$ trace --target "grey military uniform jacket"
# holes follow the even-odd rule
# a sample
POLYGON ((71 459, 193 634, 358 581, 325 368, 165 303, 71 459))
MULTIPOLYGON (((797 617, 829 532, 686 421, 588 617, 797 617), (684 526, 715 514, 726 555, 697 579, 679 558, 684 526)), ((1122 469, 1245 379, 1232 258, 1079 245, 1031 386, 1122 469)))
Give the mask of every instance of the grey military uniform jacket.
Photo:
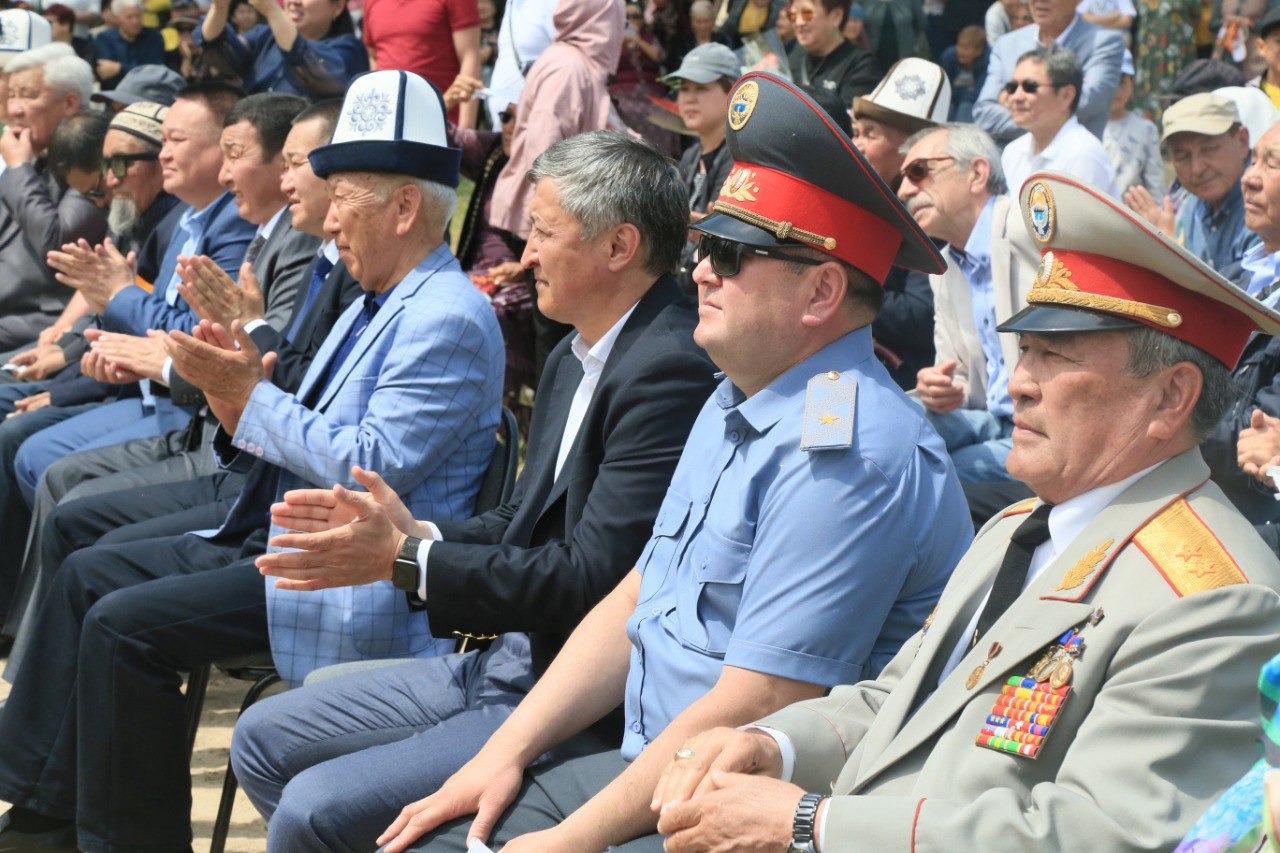
POLYGON ((760 723, 787 733, 797 751, 793 781, 810 791, 836 793, 828 806, 821 851, 888 850, 955 851, 1170 850, 1205 808, 1258 758, 1256 684, 1260 666, 1280 648, 1280 563, 1212 483, 1197 449, 1174 457, 1129 487, 1045 568, 940 685, 937 677, 992 583, 1012 533, 1030 509, 1030 502, 1013 508, 984 528, 953 574, 927 631, 909 640, 876 681, 835 688, 827 697, 788 707, 760 723), (1035 760, 977 745, 976 740, 1006 679, 1023 674, 1065 630, 1081 624, 1085 650, 1075 662, 1072 690, 1035 760), (1003 646, 969 689, 965 682, 988 654, 992 640, 1003 646), (1096 626, 1086 620, 1100 606, 1105 615, 1096 626))

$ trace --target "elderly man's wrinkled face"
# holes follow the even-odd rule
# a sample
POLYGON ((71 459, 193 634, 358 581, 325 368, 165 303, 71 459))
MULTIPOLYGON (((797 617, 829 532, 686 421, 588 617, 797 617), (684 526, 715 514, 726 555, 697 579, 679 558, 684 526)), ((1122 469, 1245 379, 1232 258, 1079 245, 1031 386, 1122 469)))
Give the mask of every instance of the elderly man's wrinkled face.
POLYGON ((1247 130, 1242 127, 1235 132, 1212 135, 1193 133, 1177 133, 1169 138, 1168 145, 1175 171, 1182 185, 1192 194, 1216 208, 1240 182, 1249 156, 1247 130))
POLYGON ((853 143, 885 182, 891 185, 897 178, 904 161, 900 150, 908 135, 905 131, 864 116, 856 119, 853 143))
POLYGON ((929 171, 917 181, 904 174, 897 194, 928 236, 942 238, 956 213, 970 203, 970 184, 973 178, 971 169, 961 169, 954 158, 949 156, 946 149, 948 135, 945 130, 928 135, 915 143, 905 157, 905 165, 918 161, 929 171))
POLYGON ((343 173, 330 176, 327 181, 330 204, 325 223, 325 235, 333 240, 347 269, 366 291, 380 293, 395 283, 392 279, 396 258, 395 253, 386 249, 397 239, 395 210, 378 193, 378 185, 369 177, 343 173))
POLYGON ((111 194, 111 206, 109 214, 109 226, 116 234, 130 232, 137 224, 139 218, 151 205, 162 190, 163 177, 158 160, 121 160, 125 167, 124 177, 120 179, 110 165, 112 159, 140 154, 156 153, 156 149, 130 133, 114 129, 108 131, 103 143, 103 158, 109 165, 103 172, 102 179, 105 187, 111 194))
POLYGON ((1280 250, 1280 125, 1276 125, 1263 134, 1254 149, 1250 164, 1243 176, 1242 187, 1245 209, 1245 222, 1248 229, 1259 235, 1267 252, 1272 253, 1280 250))
POLYGON ((125 7, 116 15, 120 34, 128 40, 133 40, 141 33, 143 26, 143 16, 141 7, 125 7))
POLYGON ((1020 357, 1008 384, 1014 404, 1013 447, 1007 461, 1008 472, 1050 503, 1057 503, 1133 473, 1128 468, 1135 458, 1144 458, 1143 447, 1148 444, 1148 428, 1161 396, 1161 372, 1139 380, 1124 371, 1130 355, 1129 331, 1103 331, 1099 332, 1020 335, 1020 357))
POLYGON ((327 183, 314 174, 308 156, 311 150, 328 142, 329 135, 323 122, 316 120, 308 120, 295 125, 290 131, 283 149, 285 168, 281 189, 287 197, 293 226, 298 231, 319 236, 324 235, 324 223, 329 207, 327 183))
POLYGON ((60 95, 45 83, 43 69, 27 69, 9 75, 8 111, 11 124, 17 128, 30 129, 33 148, 38 154, 43 152, 61 120, 77 111, 80 105, 78 95, 60 95))

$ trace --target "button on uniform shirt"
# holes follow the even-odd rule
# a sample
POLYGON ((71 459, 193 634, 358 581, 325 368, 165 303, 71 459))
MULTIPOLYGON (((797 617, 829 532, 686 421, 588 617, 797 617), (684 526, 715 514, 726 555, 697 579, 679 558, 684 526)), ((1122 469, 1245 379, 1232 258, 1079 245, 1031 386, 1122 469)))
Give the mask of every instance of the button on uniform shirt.
POLYGON ((1259 237, 1246 227, 1244 205, 1241 189, 1237 182, 1215 212, 1208 203, 1187 192, 1177 215, 1176 224, 1177 240, 1189 251, 1241 287, 1246 287, 1249 279, 1247 273, 1241 274, 1241 263, 1246 252, 1260 242, 1259 237))
POLYGON ((991 414, 1001 417, 1012 417, 1013 405, 1008 389, 1009 372, 1004 362, 997 327, 991 267, 991 223, 995 201, 994 197, 988 200, 973 229, 963 251, 948 246, 948 252, 965 276, 970 288, 974 323, 985 358, 987 378, 986 397, 987 409, 991 414))
POLYGON ((642 576, 637 605, 626 626, 632 649, 625 698, 624 759, 633 759, 673 718, 712 687, 726 665, 828 686, 874 676, 923 621, 973 535, 964 499, 943 444, 925 422, 923 411, 903 395, 873 355, 870 328, 863 327, 826 346, 747 399, 726 378, 700 412, 637 567, 642 576), (851 431, 848 446, 801 450, 810 380, 825 381, 829 371, 839 371, 841 381, 856 380, 853 411, 813 411, 812 421, 851 431))

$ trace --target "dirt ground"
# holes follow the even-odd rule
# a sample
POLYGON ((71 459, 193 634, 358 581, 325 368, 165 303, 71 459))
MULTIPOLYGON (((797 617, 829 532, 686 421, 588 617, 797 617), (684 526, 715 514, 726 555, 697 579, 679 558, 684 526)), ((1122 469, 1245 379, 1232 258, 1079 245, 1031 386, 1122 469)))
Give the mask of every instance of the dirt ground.
MULTIPOLYGON (((194 850, 208 852, 213 826, 219 805, 234 723, 241 702, 250 683, 231 679, 215 669, 210 679, 200 727, 192 760, 192 769, 194 850)), ((242 792, 238 791, 226 847, 227 853, 263 853, 266 849, 266 826, 242 792)), ((8 682, 0 681, 0 699, 8 695, 8 682)))

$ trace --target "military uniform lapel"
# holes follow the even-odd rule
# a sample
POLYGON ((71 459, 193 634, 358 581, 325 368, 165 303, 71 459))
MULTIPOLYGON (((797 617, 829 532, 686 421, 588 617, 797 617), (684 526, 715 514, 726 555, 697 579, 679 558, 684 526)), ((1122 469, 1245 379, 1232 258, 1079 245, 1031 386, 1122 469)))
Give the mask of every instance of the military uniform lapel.
MULTIPOLYGON (((856 776, 858 788, 942 731, 970 701, 991 702, 994 698, 989 688, 1002 684, 1010 675, 1021 675, 1063 632, 1086 621, 1094 609, 1091 592, 1136 532, 1180 496, 1169 497, 1168 484, 1171 477, 1187 482, 1189 466, 1197 466, 1207 477, 1207 471, 1196 449, 1171 460, 1124 491, 1042 570, 1022 594, 911 717, 905 721, 881 752, 856 776), (1000 643, 1000 652, 988 660, 991 644, 1000 643), (986 664, 969 687, 967 681, 985 660, 986 664)), ((977 592, 978 599, 989 588, 1005 548, 992 545, 977 592)), ((948 643, 933 653, 948 655, 955 645, 948 643)), ((1006 544, 1016 525, 1015 518, 1002 538, 1006 544)), ((974 604, 963 616, 972 619, 974 604)), ((876 733, 880 719, 868 734, 876 733)))

